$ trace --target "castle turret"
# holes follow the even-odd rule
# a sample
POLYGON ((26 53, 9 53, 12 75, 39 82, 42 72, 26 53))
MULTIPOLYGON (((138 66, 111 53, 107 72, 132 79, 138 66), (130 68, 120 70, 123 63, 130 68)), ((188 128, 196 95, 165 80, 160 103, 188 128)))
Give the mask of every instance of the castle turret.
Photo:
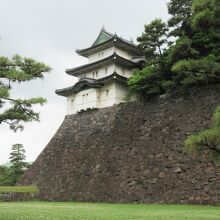
POLYGON ((66 70, 66 73, 73 76, 78 77, 79 81, 74 85, 70 87, 58 90, 55 91, 59 95, 67 97, 67 114, 74 114, 80 111, 90 109, 107 107, 124 102, 128 92, 127 81, 132 74, 131 70, 137 67, 143 59, 139 59, 142 55, 142 54, 139 48, 131 42, 119 37, 115 34, 111 34, 102 28, 97 38, 94 42, 91 47, 85 49, 75 50, 78 54, 85 57, 89 60, 88 64, 66 70))

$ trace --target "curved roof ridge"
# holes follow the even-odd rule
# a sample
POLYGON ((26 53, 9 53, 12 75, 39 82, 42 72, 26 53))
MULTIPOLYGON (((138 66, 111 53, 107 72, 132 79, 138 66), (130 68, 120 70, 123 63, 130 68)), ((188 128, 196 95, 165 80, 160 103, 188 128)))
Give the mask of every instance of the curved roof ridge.
POLYGON ((100 32, 94 43, 89 47, 82 49, 78 49, 77 48, 76 53, 85 57, 88 57, 88 55, 96 50, 99 51, 103 49, 103 48, 107 48, 113 45, 117 45, 118 44, 123 45, 131 50, 135 53, 140 54, 140 48, 139 50, 136 44, 132 41, 127 40, 122 37, 120 37, 116 34, 117 33, 113 34, 105 30, 105 28, 103 27, 100 32))
POLYGON ((114 37, 114 34, 111 33, 106 31, 104 27, 105 26, 103 26, 98 36, 94 42, 91 47, 95 46, 99 44, 109 40, 114 37))
POLYGON ((90 63, 80 66, 69 69, 66 69, 66 73, 70 75, 74 75, 73 72, 75 72, 79 71, 83 69, 86 69, 90 67, 100 65, 100 64, 112 61, 117 62, 118 60, 118 62, 122 61, 121 62, 129 64, 131 66, 135 66, 136 64, 131 60, 125 58, 116 53, 113 53, 113 54, 105 58, 92 63, 90 63))
POLYGON ((83 89, 88 88, 100 88, 104 85, 103 84, 112 80, 116 80, 120 83, 126 84, 128 79, 125 77, 120 75, 116 72, 113 72, 113 73, 105 77, 99 79, 87 80, 84 78, 86 80, 80 80, 73 85, 74 86, 67 87, 63 89, 61 89, 55 90, 55 93, 62 96, 66 96, 66 97, 71 94, 76 93, 83 90, 83 89))

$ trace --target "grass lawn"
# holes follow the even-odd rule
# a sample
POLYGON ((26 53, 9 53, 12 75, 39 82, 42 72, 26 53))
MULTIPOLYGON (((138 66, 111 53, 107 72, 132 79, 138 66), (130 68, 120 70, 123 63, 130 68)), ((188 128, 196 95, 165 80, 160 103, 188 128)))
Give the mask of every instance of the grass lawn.
POLYGON ((92 203, 59 202, 12 202, 8 203, 4 202, 0 202, 0 220, 137 220, 143 219, 146 220, 220 220, 220 206, 196 206, 174 205, 131 205, 92 203))
POLYGON ((23 193, 27 192, 31 193, 35 193, 39 191, 37 187, 35 186, 0 186, 0 193, 20 192, 23 193))

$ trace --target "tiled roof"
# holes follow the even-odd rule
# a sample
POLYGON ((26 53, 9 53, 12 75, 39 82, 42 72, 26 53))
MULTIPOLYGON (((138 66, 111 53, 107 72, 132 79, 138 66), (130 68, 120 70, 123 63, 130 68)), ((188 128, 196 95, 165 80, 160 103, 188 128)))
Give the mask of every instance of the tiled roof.
POLYGON ((56 90, 55 93, 59 95, 67 97, 68 96, 72 94, 74 94, 86 89, 93 88, 101 88, 104 84, 112 81, 116 81, 123 84, 127 84, 127 78, 120 75, 116 73, 114 73, 110 75, 96 80, 97 79, 85 78, 81 79, 74 85, 73 86, 62 89, 56 90))
POLYGON ((141 55, 142 53, 140 49, 131 41, 129 41, 123 38, 119 37, 115 34, 114 35, 108 32, 104 29, 102 29, 99 35, 95 41, 92 45, 93 46, 84 49, 80 49, 76 50, 77 53, 83 56, 88 57, 89 55, 97 52, 110 47, 114 45, 117 47, 122 48, 132 53, 137 55, 141 55))
POLYGON ((137 64, 116 54, 115 52, 114 54, 108 57, 97 61, 92 63, 87 64, 77 67, 69 69, 66 70, 66 73, 70 75, 77 76, 78 76, 81 74, 83 74, 89 71, 92 71, 97 69, 101 67, 106 65, 107 64, 113 63, 117 63, 124 66, 131 68, 133 68, 137 66, 137 64))

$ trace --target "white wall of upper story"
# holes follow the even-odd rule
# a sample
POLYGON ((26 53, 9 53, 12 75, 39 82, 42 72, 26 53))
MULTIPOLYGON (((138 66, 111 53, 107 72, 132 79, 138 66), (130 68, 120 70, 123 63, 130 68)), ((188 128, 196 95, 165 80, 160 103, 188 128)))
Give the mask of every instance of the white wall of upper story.
POLYGON ((125 78, 130 78, 133 72, 125 67, 115 64, 110 64, 103 67, 93 71, 83 74, 78 78, 89 78, 98 79, 109 76, 110 75, 116 72, 117 73, 122 76, 127 77, 125 78))
POLYGON ((99 100, 99 94, 97 93, 97 89, 93 88, 85 90, 84 90, 73 95, 67 97, 67 114, 73 114, 78 113, 76 112, 84 109, 85 110, 88 108, 96 108, 98 104, 99 100))
POLYGON ((132 71, 129 69, 125 67, 119 65, 115 65, 115 72, 122 76, 127 77, 125 78, 130 78, 132 74, 132 71))
POLYGON ((113 82, 103 86, 102 88, 93 88, 84 90, 76 94, 67 97, 67 115, 74 114, 78 112, 78 111, 90 109, 95 108, 103 108, 115 105, 124 102, 126 102, 126 98, 128 93, 128 89, 126 86, 113 82))
POLYGON ((119 48, 118 48, 114 46, 111 47, 106 49, 105 49, 96 53, 92 54, 88 57, 89 61, 89 63, 92 63, 102 59, 106 58, 110 56, 114 53, 116 53, 120 56, 122 57, 130 60, 132 57, 132 55, 128 52, 119 48))
POLYGON ((115 50, 116 53, 120 56, 129 60, 131 60, 132 56, 129 52, 126 51, 116 47, 115 50))
POLYGON ((115 51, 115 47, 113 46, 109 48, 103 50, 90 55, 89 54, 88 60, 89 58, 89 63, 92 63, 97 61, 108 57, 112 55, 115 51))
POLYGON ((115 72, 115 64, 111 64, 107 65, 103 67, 93 71, 87 73, 82 75, 82 77, 92 78, 95 79, 99 79, 107 76, 110 75, 115 72))
POLYGON ((104 108, 106 107, 113 106, 115 103, 115 95, 116 97, 115 88, 115 83, 110 83, 103 86, 103 87, 99 89, 100 101, 98 106, 96 107, 100 108, 104 108))

